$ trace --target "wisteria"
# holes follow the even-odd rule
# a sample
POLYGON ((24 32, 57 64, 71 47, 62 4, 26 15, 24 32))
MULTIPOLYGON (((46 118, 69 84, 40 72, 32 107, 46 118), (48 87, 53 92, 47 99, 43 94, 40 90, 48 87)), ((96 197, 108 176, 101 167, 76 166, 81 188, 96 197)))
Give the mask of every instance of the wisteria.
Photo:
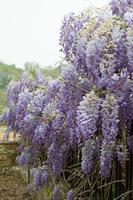
POLYGON ((87 193, 77 188, 78 181, 72 181, 72 178, 78 174, 82 182, 86 177, 88 181, 84 187, 87 187, 93 179, 92 177, 95 173, 99 179, 99 182, 111 177, 113 162, 118 161, 121 167, 123 167, 123 163, 129 160, 130 153, 133 153, 133 137, 131 133, 131 129, 133 122, 133 13, 133 0, 112 0, 107 8, 96 9, 92 12, 91 8, 77 16, 73 13, 64 18, 63 24, 61 28, 60 43, 66 64, 60 67, 60 76, 55 80, 49 80, 39 68, 32 69, 31 71, 26 71, 19 82, 12 83, 9 87, 7 93, 7 104, 3 115, 2 120, 6 122, 8 127, 8 132, 12 130, 20 135, 21 139, 20 154, 16 159, 18 164, 22 166, 30 165, 33 184, 35 191, 39 191, 39 189, 46 186, 49 179, 51 180, 53 189, 52 198, 55 200, 65 199, 69 200, 78 199, 76 192, 87 193), (65 194, 61 191, 61 179, 68 179, 69 184, 66 185, 65 194), (74 172, 74 176, 69 174, 69 170, 75 166, 79 166, 78 171, 74 172))
POLYGON ((43 187, 41 186, 45 187, 48 179, 48 175, 47 170, 46 172, 44 167, 40 167, 38 168, 33 168, 31 171, 31 176, 33 177, 34 183, 34 190, 37 191, 39 190, 39 187, 43 187))
POLYGON ((73 190, 70 190, 67 194, 67 200, 73 200, 74 198, 74 194, 73 190))
POLYGON ((104 102, 103 102, 101 111, 102 123, 102 128, 103 138, 101 150, 100 165, 100 173, 102 177, 108 177, 106 176, 110 175, 110 171, 112 167, 112 163, 115 146, 116 140, 118 133, 118 125, 119 121, 118 117, 119 113, 119 107, 115 98, 115 97, 108 95, 107 94, 104 102))
POLYGON ((96 139, 90 139, 85 142, 85 146, 82 149, 82 159, 81 168, 84 174, 87 174, 85 175, 90 176, 94 169, 97 164, 98 160, 99 160, 100 152, 100 139, 96 137, 94 138, 96 139))
POLYGON ((60 187, 59 186, 55 186, 54 190, 53 191, 53 200, 61 200, 61 194, 60 187))
POLYGON ((77 120, 78 126, 81 131, 83 135, 83 139, 86 140, 90 138, 94 135, 97 130, 97 126, 99 118, 99 112, 101 100, 98 98, 94 91, 92 91, 88 94, 86 94, 86 95, 82 101, 81 100, 79 107, 78 105, 77 116, 77 120))

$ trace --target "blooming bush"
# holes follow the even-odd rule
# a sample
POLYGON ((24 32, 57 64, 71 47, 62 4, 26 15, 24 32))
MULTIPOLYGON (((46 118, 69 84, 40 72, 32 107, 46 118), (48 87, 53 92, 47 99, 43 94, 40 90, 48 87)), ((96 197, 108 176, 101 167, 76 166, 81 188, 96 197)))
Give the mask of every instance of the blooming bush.
POLYGON ((7 95, 7 106, 2 119, 7 122, 9 129, 15 131, 21 135, 22 141, 20 150, 21 154, 16 158, 19 165, 30 165, 34 183, 34 189, 37 191, 41 187, 45 187, 48 181, 51 177, 55 186, 53 193, 53 199, 85 199, 85 195, 91 195, 91 187, 94 182, 94 176, 98 177, 96 182, 98 183, 112 177, 113 163, 117 157, 122 168, 124 162, 129 156, 129 152, 133 146, 132 142, 131 127, 133 120, 133 0, 112 0, 107 8, 97 9, 90 9, 77 16, 72 13, 64 18, 63 24, 61 28, 60 40, 61 50, 64 53, 67 64, 61 67, 60 77, 56 80, 47 80, 40 69, 36 69, 31 72, 25 72, 20 81, 10 86, 7 95), (67 183, 66 197, 62 197, 61 186, 58 185, 63 177, 67 183), (80 178, 81 186, 77 188, 78 180, 80 178))

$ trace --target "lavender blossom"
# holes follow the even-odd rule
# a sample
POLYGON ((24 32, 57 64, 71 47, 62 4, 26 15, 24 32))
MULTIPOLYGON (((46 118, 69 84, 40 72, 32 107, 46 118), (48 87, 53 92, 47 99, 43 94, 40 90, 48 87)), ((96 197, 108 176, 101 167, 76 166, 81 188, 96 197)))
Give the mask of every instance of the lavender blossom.
POLYGON ((110 3, 113 14, 115 14, 122 17, 124 14, 128 9, 129 5, 129 1, 127 0, 112 0, 110 3))
POLYGON ((94 167, 98 161, 100 156, 100 146, 101 148, 100 139, 98 138, 93 137, 95 138, 91 139, 90 139, 85 142, 85 146, 82 149, 82 159, 81 168, 84 174, 87 174, 85 175, 90 176, 92 171, 94 168, 94 167))
POLYGON ((73 14, 75 13, 70 13, 69 15, 64 17, 64 19, 61 29, 60 40, 60 44, 62 47, 62 49, 61 49, 65 55, 66 59, 74 60, 73 59, 73 45, 75 38, 77 32, 82 28, 84 23, 85 23, 86 19, 87 18, 83 19, 79 19, 73 14))
POLYGON ((74 200, 74 194, 73 190, 69 190, 71 191, 68 191, 67 196, 67 200, 74 200))
POLYGON ((61 194, 60 187, 59 186, 55 186, 53 193, 53 200, 61 200, 61 194))
POLYGON ((109 95, 107 94, 105 99, 102 105, 101 115, 102 117, 102 127, 103 139, 101 151, 100 162, 100 173, 102 177, 103 178, 108 177, 110 174, 110 170, 111 172, 113 158, 115 149, 116 141, 118 133, 119 114, 119 106, 117 101, 113 95, 109 95))
POLYGON ((79 129, 82 131, 82 135, 84 140, 88 140, 90 137, 94 135, 97 130, 97 124, 99 117, 99 112, 101 101, 95 93, 94 91, 89 92, 91 93, 86 94, 86 95, 80 103, 80 104, 77 111, 77 120, 79 129))

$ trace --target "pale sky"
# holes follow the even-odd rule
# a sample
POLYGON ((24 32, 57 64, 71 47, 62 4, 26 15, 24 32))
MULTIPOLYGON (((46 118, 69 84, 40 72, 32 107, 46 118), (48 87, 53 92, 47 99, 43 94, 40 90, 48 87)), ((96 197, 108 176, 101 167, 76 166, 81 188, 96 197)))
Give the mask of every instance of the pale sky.
POLYGON ((0 60, 2 60, 6 63, 11 64, 16 64, 17 67, 22 67, 26 61, 34 61, 44 66, 53 65, 60 59, 61 54, 59 51, 60 47, 59 46, 59 31, 64 14, 65 15, 69 13, 69 12, 73 12, 77 13, 82 10, 87 8, 90 4, 97 6, 102 6, 110 1, 108 0, 0 0, 0 28, 1 26, 0 35, 0 60))

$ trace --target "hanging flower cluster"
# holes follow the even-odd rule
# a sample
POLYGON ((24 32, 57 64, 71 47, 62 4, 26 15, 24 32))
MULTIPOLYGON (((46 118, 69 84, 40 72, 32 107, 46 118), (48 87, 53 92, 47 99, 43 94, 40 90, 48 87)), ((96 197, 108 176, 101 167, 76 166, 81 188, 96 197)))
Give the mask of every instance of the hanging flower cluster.
MULTIPOLYGON (((72 13, 64 19, 61 29, 60 42, 61 48, 68 62, 68 64, 62 68, 59 79, 50 81, 46 79, 39 69, 34 70, 34 73, 25 73, 19 82, 9 86, 7 97, 7 107, 5 112, 3 118, 7 123, 10 130, 14 130, 21 135, 22 139, 23 148, 21 148, 21 153, 17 158, 17 162, 22 165, 30 164, 34 169, 32 174, 34 182, 34 187, 37 191, 41 186, 45 186, 50 172, 57 181, 67 165, 71 151, 81 151, 81 169, 82 173, 89 177, 93 170, 96 163, 97 163, 100 175, 102 179, 109 177, 111 172, 113 159, 116 155, 122 165, 123 160, 128 159, 128 152, 125 157, 123 151, 123 142, 126 153, 128 148, 132 152, 132 137, 130 134, 130 129, 133 118, 133 22, 133 0, 112 0, 107 8, 86 11, 77 17, 72 13), (43 171, 42 167, 46 163, 47 169, 43 171), (121 135, 126 133, 125 142, 121 135)), ((53 199, 61 199, 61 194, 60 189, 56 184, 53 194, 53 199)), ((74 199, 74 191, 70 190, 67 194, 67 199, 74 199)))

